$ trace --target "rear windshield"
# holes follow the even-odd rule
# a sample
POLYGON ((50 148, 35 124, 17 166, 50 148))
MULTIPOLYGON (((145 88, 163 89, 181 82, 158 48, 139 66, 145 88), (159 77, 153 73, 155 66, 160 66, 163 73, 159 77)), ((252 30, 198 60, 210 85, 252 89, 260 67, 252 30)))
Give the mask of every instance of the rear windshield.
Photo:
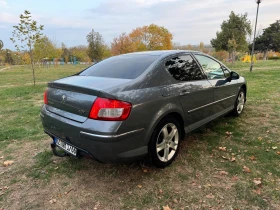
POLYGON ((111 78, 134 79, 141 75, 159 56, 153 55, 123 55, 121 56, 117 56, 109 58, 94 65, 90 67, 84 71, 80 73, 80 75, 85 76, 106 77, 111 78))

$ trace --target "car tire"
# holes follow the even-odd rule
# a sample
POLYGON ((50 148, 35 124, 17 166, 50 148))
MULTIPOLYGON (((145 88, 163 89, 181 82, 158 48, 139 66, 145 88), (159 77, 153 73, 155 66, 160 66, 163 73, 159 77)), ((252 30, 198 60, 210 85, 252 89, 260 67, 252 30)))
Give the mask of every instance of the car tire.
POLYGON ((236 99, 233 112, 232 112, 234 116, 240 116, 244 109, 246 98, 246 94, 244 89, 242 88, 241 88, 236 99))
POLYGON ((151 163, 157 167, 162 168, 163 168, 171 164, 176 157, 178 153, 181 139, 181 126, 179 122, 175 119, 173 117, 167 116, 162 120, 160 121, 154 130, 149 143, 149 156, 151 163))

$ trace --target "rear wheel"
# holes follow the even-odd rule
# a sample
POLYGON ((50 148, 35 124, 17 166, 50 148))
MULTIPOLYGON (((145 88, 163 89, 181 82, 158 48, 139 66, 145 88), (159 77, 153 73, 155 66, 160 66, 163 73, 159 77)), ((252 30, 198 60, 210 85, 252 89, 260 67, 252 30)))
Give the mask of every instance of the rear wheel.
POLYGON ((166 117, 157 125, 152 135, 149 145, 149 153, 150 159, 153 164, 158 167, 163 168, 167 166, 172 163, 173 159, 174 160, 178 153, 181 137, 181 127, 179 123, 174 118, 170 117, 166 117))
POLYGON ((233 113, 235 116, 239 116, 242 112, 244 108, 245 102, 245 90, 242 88, 241 88, 238 94, 238 96, 236 100, 234 108, 233 113))

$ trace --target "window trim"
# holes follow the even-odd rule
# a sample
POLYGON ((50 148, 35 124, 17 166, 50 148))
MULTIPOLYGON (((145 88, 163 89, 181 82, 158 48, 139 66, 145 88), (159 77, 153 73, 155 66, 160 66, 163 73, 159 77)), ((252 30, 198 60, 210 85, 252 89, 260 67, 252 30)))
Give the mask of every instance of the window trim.
MULTIPOLYGON (((206 73, 196 57, 195 56, 196 55, 203 56, 208 58, 216 62, 222 67, 226 68, 230 73, 232 71, 229 69, 219 61, 207 55, 198 53, 193 53, 194 56, 197 61, 198 62, 200 67, 204 73, 208 81, 209 80, 217 80, 217 78, 215 79, 210 79, 208 78, 206 73)), ((224 80, 225 79, 227 78, 223 69, 221 68, 223 72, 224 76, 224 80)), ((221 77, 220 79, 222 79, 221 77)))
POLYGON ((207 76, 204 71, 203 72, 200 65, 195 58, 192 53, 188 53, 184 52, 185 53, 174 54, 167 57, 163 60, 163 67, 168 75, 172 78, 175 82, 180 83, 192 82, 201 81, 207 80, 207 76), (199 68, 201 73, 202 73, 203 77, 202 79, 196 80, 183 81, 177 80, 173 77, 167 69, 165 64, 166 64, 167 61, 175 57, 184 56, 186 55, 189 55, 196 63, 199 68))

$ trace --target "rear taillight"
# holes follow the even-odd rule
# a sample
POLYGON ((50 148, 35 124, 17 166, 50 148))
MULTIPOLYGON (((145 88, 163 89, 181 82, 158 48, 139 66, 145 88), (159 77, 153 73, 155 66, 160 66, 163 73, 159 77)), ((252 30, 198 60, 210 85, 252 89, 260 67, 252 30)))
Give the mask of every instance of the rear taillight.
POLYGON ((93 104, 89 114, 89 118, 98 120, 117 121, 121 121, 127 119, 130 113, 131 109, 131 105, 130 103, 112 99, 100 98, 98 97, 93 104))
POLYGON ((48 104, 47 93, 47 89, 44 93, 44 104, 48 104))

